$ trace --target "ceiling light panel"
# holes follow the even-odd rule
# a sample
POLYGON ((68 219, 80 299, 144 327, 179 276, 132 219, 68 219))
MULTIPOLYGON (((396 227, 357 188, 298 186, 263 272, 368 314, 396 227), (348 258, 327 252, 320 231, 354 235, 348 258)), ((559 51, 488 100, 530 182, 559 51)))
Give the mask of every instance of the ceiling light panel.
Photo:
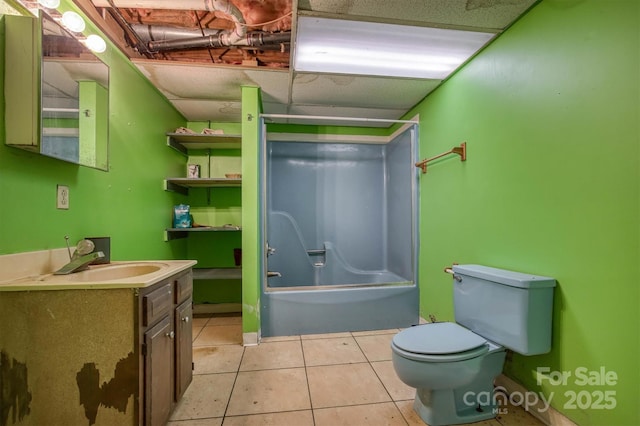
POLYGON ((301 16, 298 21, 297 37, 295 46, 294 69, 301 72, 320 72, 432 79, 444 79, 493 38, 495 34, 489 33, 355 21, 301 16))

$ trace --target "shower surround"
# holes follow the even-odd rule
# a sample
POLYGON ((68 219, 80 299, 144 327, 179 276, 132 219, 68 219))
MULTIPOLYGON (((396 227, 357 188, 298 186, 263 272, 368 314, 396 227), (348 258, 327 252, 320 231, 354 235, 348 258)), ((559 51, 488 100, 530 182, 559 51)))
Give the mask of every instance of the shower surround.
POLYGON ((417 170, 414 165, 417 130, 415 126, 411 126, 385 144, 296 142, 267 141, 264 147, 265 163, 264 208, 265 224, 265 275, 261 301, 262 336, 321 333, 406 327, 417 323, 419 298, 416 279, 417 237, 417 170))

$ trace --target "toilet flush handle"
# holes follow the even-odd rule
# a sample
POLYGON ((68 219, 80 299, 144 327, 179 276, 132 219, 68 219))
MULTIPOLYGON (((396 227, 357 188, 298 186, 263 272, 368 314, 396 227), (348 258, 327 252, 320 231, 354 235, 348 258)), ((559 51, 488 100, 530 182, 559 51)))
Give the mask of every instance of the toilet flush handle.
MULTIPOLYGON (((461 282, 463 278, 455 274, 452 268, 453 267, 445 267, 444 270, 444 272, 452 275, 454 279, 458 282, 461 282)), ((454 264, 455 266, 455 263, 454 264)))

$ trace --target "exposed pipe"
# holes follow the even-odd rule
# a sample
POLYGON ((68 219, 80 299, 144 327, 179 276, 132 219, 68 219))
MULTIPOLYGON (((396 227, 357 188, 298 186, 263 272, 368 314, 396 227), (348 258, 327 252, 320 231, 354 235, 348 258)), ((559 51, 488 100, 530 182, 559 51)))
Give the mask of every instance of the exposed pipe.
POLYGON ((141 41, 138 35, 131 26, 122 15, 117 7, 113 2, 113 0, 106 0, 109 9, 107 9, 112 16, 118 23, 124 31, 125 37, 129 39, 128 41, 132 42, 134 48, 141 54, 149 58, 153 58, 153 55, 149 51, 145 43, 141 41))
POLYGON ((229 16, 234 23, 235 29, 221 32, 219 38, 224 46, 230 46, 235 44, 245 36, 246 32, 246 28, 244 18, 241 11, 228 0, 182 0, 178 1, 172 0, 94 0, 95 7, 111 7, 126 8, 157 9, 192 10, 205 10, 211 12, 220 12, 229 16))
POLYGON ((133 30, 137 33, 141 40, 146 43, 154 41, 195 38, 205 36, 213 36, 223 31, 223 30, 203 28, 202 30, 198 29, 180 28, 171 26, 134 24, 132 26, 133 30))
MULTIPOLYGON (((274 45, 289 45, 291 37, 290 32, 276 33, 251 32, 241 39, 232 44, 226 44, 230 41, 224 37, 222 33, 213 34, 200 37, 169 39, 166 34, 158 33, 155 28, 149 31, 150 34, 158 34, 160 37, 153 37, 153 40, 148 41, 148 46, 151 51, 160 51, 186 49, 201 48, 215 48, 233 46, 247 46, 256 47, 274 45)), ((147 34, 142 34, 141 37, 146 37, 147 34)))

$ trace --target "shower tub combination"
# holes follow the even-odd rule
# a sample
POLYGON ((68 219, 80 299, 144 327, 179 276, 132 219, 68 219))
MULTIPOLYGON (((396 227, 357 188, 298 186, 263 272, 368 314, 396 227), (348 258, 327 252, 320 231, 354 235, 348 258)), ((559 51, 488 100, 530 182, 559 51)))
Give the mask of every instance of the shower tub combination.
POLYGON ((264 140, 263 215, 264 279, 261 296, 261 334, 266 337, 408 327, 418 322, 419 297, 416 281, 417 237, 417 172, 414 166, 417 132, 416 125, 406 125, 385 143, 335 143, 264 140))

